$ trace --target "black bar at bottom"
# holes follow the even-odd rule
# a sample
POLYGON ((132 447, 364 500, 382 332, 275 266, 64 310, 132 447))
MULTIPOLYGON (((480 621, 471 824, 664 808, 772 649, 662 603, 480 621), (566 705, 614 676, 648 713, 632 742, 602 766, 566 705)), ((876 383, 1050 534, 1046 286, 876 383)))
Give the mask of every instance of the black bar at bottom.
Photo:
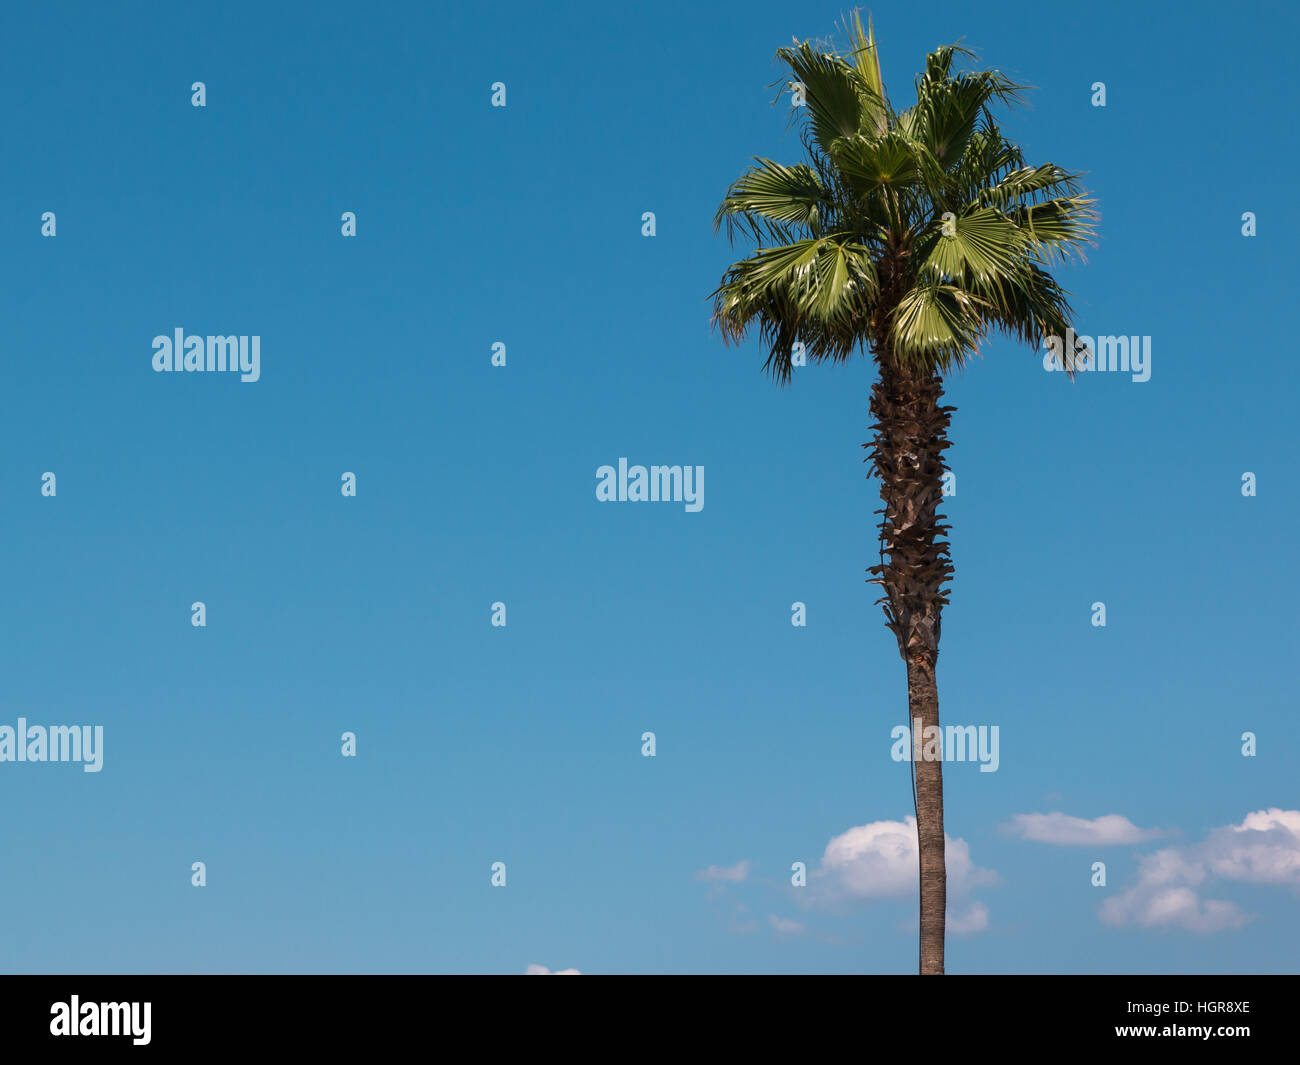
POLYGON ((1219 1054, 1292 1045, 1299 979, 1292 976, 1131 976, 1085 977, 963 976, 924 980, 914 977, 593 977, 561 981, 459 976, 0 976, 0 1055, 9 1061, 38 1060, 12 1056, 14 1052, 160 1055, 253 1049, 319 1049, 331 1056, 398 1052, 410 1047, 472 1055, 588 1048, 606 1052, 688 1053, 714 1046, 731 1054, 753 1048, 768 1056, 785 1048, 811 1054, 846 1041, 868 1055, 919 1039, 918 1047, 1044 1051, 1121 1047, 1175 1049, 1204 1046, 1219 1054))

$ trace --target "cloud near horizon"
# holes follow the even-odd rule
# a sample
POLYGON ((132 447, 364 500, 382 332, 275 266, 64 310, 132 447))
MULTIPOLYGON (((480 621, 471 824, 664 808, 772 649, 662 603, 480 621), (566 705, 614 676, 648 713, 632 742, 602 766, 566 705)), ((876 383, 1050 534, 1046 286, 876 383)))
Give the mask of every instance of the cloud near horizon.
POLYGON ((1242 927, 1251 917, 1231 900, 1202 898, 1201 888, 1215 878, 1224 881, 1283 886, 1300 890, 1300 810, 1269 809, 1248 813, 1241 823, 1211 830, 1203 842, 1192 846, 1163 848, 1139 859, 1137 881, 1123 892, 1103 902, 1098 914, 1104 923, 1116 926, 1135 925, 1148 928, 1174 928, 1205 934, 1242 927))

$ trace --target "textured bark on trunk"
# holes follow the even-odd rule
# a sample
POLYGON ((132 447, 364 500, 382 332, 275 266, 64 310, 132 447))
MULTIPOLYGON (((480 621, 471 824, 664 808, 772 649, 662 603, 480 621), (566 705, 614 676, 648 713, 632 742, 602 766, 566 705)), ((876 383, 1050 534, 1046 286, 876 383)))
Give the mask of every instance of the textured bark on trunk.
POLYGON ((946 886, 941 760, 923 758, 926 731, 939 726, 936 672, 942 608, 948 600, 943 586, 952 572, 940 506, 951 407, 942 406, 942 378, 901 364, 887 351, 876 352, 879 377, 873 388, 870 408, 874 421, 874 436, 868 460, 881 482, 880 564, 869 569, 884 592, 881 602, 889 629, 893 632, 908 673, 909 731, 914 730, 912 746, 919 856, 920 947, 919 970, 922 975, 944 973, 946 886))
MULTIPOLYGON (((919 972, 923 975, 944 973, 945 956, 946 886, 945 839, 943 809, 942 762, 923 759, 915 762, 916 811, 919 857, 920 948, 919 972)), ((930 726, 938 727, 938 696, 933 666, 919 656, 907 664, 909 707, 914 722, 919 719, 922 737, 930 726)))

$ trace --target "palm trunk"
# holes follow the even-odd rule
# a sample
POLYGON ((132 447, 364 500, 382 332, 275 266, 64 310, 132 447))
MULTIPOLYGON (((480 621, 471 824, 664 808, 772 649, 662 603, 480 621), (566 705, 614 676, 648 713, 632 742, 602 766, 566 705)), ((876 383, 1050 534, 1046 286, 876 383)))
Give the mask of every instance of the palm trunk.
MULTIPOLYGON (((920 945, 920 974, 942 974, 944 969, 946 904, 946 874, 943 806, 942 761, 922 759, 914 762, 919 859, 920 945)), ((913 722, 920 720, 920 736, 935 735, 927 729, 939 725, 937 688, 933 666, 918 655, 908 663, 908 700, 913 722)))
POLYGON ((943 456, 951 407, 941 406, 942 380, 937 374, 902 365, 887 351, 877 351, 879 378, 873 387, 870 410, 874 420, 874 438, 868 459, 881 482, 880 564, 869 570, 885 592, 880 602, 907 669, 910 732, 914 729, 912 746, 919 859, 920 943, 920 974, 943 974, 946 906, 945 842, 942 793, 942 760, 923 758, 923 737, 939 735, 938 697, 935 671, 939 645, 941 612, 948 599, 943 587, 952 571, 938 507, 942 499, 943 456))

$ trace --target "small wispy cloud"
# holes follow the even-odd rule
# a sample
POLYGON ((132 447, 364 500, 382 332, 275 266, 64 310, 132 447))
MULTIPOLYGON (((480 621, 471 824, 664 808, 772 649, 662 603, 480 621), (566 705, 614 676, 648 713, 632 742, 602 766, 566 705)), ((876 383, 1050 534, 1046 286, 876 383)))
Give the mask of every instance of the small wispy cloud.
POLYGON ((1059 811, 1050 813, 1017 814, 1002 828, 1024 840, 1063 846, 1099 846, 1132 844, 1159 838, 1168 834, 1162 830, 1140 828, 1123 816, 1116 814, 1105 815, 1090 820, 1072 816, 1059 811))
POLYGON ((743 860, 732 866, 723 866, 711 865, 705 869, 697 871, 694 875, 696 880, 715 883, 739 883, 745 881, 749 874, 751 864, 749 860, 743 860))
POLYGON ((769 924, 773 930, 782 935, 799 935, 806 932, 806 926, 801 922, 771 914, 769 918, 769 924))
POLYGON ((525 975, 581 975, 580 971, 572 968, 554 971, 545 966, 534 964, 529 964, 525 971, 525 975))

